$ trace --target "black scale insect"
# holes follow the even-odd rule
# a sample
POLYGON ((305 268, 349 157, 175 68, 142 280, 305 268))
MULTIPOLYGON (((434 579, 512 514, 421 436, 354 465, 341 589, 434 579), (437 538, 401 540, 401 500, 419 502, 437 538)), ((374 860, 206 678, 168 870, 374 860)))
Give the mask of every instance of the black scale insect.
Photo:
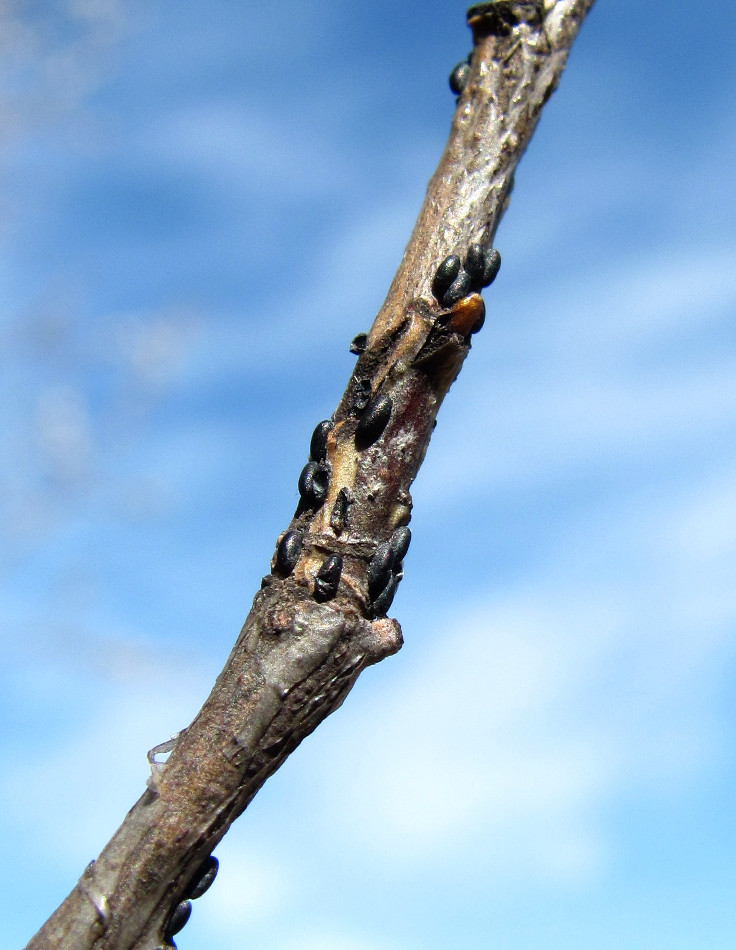
POLYGON ((300 474, 298 488, 304 507, 317 509, 324 501, 328 493, 331 473, 330 467, 326 460, 328 435, 334 426, 331 420, 324 420, 315 427, 310 442, 310 459, 300 474))
POLYGON ((471 292, 472 284, 472 279, 470 275, 461 265, 460 258, 456 255, 449 255, 439 266, 433 282, 433 292, 444 308, 448 309, 471 292))
POLYGON ((464 90, 470 73, 470 67, 468 59, 459 63, 454 67, 449 76, 449 84, 452 91, 456 96, 460 96, 464 90))
POLYGON ((394 550, 396 563, 400 565, 407 553, 411 542, 411 531, 407 526, 403 526, 396 529, 391 536, 391 544, 394 550))
POLYGON ((276 572, 284 576, 290 575, 294 569, 301 553, 303 541, 302 533, 293 530, 285 533, 279 542, 277 546, 274 568, 276 572))
POLYGON ((167 941, 170 941, 172 937, 181 931, 188 921, 191 914, 192 906, 191 901, 185 900, 177 904, 168 920, 165 929, 164 936, 167 941))
POLYGON ((377 618, 386 615, 392 604, 397 588, 397 578, 392 574, 384 590, 373 600, 371 604, 373 616, 377 618))
POLYGON ((326 462, 309 461, 301 472, 298 484, 299 493, 305 506, 311 508, 318 508, 324 501, 328 493, 330 477, 330 467, 326 462))
POLYGON ((395 556, 395 552, 391 546, 390 541, 385 541, 378 544, 375 552, 368 565, 367 572, 367 582, 369 596, 372 602, 385 587, 392 575, 392 570, 395 556))
POLYGON ((310 442, 310 460, 317 462, 325 462, 327 451, 327 440, 330 432, 334 427, 332 420, 323 420, 314 429, 310 442))
POLYGON ((479 243, 473 243, 468 248, 464 264, 464 269, 470 276, 472 283, 482 286, 483 276, 485 271, 486 263, 485 249, 479 243))
POLYGON ((190 882, 187 889, 187 895, 188 899, 193 900, 202 896, 210 887, 214 881, 219 869, 219 860, 211 854, 202 864, 195 873, 190 882))
POLYGON ((411 539, 411 530, 407 527, 400 527, 394 531, 390 539, 380 543, 368 564, 367 573, 367 582, 372 614, 374 617, 385 616, 393 601, 398 584, 403 576, 403 560, 408 550, 411 539))
POLYGON ((364 331, 356 335, 350 343, 349 350, 352 354, 359 356, 366 352, 368 336, 364 331))
POLYGON ((314 593, 315 599, 321 602, 331 599, 336 595, 343 567, 343 557, 339 554, 334 554, 327 557, 323 562, 317 574, 314 587, 314 593))
MULTIPOLYGON (((192 906, 191 901, 200 897, 208 890, 214 881, 219 868, 219 860, 210 854, 194 874, 187 887, 186 898, 176 905, 167 922, 163 936, 169 945, 173 947, 172 938, 183 929, 191 916, 192 906)), ((156 950, 163 950, 163 948, 156 948, 156 950)))
POLYGON ((364 449, 375 443, 386 427, 392 414, 393 404, 391 397, 387 395, 379 395, 370 402, 358 422, 355 432, 355 438, 356 446, 360 449, 364 449))

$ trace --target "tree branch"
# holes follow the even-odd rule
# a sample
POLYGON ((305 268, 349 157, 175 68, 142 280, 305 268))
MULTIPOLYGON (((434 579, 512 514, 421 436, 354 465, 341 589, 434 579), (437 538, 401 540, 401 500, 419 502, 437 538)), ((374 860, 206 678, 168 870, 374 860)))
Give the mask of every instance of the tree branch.
POLYGON ((317 426, 299 485, 301 501, 287 531, 279 540, 271 565, 229 658, 198 716, 178 738, 165 765, 153 765, 148 787, 96 861, 87 868, 73 890, 28 945, 28 950, 147 950, 168 944, 188 914, 186 900, 202 892, 201 876, 213 877, 212 850, 268 777, 327 715, 340 706, 362 669, 399 650, 403 639, 397 622, 385 616, 401 577, 411 511, 410 486, 424 457, 440 405, 470 349, 471 336, 482 325, 485 308, 478 291, 492 280, 500 262, 490 245, 510 196, 515 168, 529 141, 544 104, 556 87, 572 43, 593 0, 498 0, 473 6, 467 13, 475 44, 471 61, 454 73, 460 95, 447 144, 388 295, 366 338, 353 341, 360 358, 333 417, 317 426))

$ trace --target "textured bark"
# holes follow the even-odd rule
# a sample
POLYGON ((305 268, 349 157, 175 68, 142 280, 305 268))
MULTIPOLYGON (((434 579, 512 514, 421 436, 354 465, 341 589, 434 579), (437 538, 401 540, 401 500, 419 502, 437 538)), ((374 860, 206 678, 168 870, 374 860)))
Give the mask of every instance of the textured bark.
POLYGON ((571 44, 593 0, 495 0, 467 11, 475 45, 468 77, 454 116, 449 139, 396 275, 331 422, 314 441, 312 467, 302 475, 303 497, 288 530, 294 533, 280 546, 225 666, 197 717, 179 736, 165 765, 153 767, 148 787, 96 861, 91 863, 66 899, 27 946, 31 950, 146 950, 174 943, 165 936, 173 909, 190 895, 198 868, 262 785, 306 736, 342 702, 363 669, 398 650, 403 642, 398 622, 384 617, 391 590, 401 576, 395 531, 408 523, 411 513, 410 487, 426 452, 439 406, 469 351, 471 332, 483 306, 476 295, 444 309, 431 291, 438 264, 451 253, 463 258, 472 242, 489 247, 509 199, 515 168, 528 143, 544 105, 559 81, 571 44))

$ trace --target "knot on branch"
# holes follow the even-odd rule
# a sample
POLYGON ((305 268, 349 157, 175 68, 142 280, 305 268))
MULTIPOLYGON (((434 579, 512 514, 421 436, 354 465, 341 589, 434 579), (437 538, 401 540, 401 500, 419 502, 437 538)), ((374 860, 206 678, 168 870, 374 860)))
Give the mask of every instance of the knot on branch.
POLYGON ((400 625, 394 618, 384 617, 365 624, 362 629, 362 643, 366 653, 366 667, 398 652, 403 644, 403 637, 400 625))

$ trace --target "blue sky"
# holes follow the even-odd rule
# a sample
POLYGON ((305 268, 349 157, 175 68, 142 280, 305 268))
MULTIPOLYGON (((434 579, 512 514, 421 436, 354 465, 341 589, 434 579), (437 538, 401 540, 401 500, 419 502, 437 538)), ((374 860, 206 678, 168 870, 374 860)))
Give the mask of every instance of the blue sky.
MULTIPOLYGON (((217 945, 222 950, 540 950, 732 948, 736 881, 736 592, 736 249, 734 9, 728 4, 669 3, 598 0, 517 174, 515 194, 497 236, 504 267, 486 296, 489 319, 446 403, 414 491, 413 543, 392 613, 404 626, 404 650, 363 675, 346 702, 273 777, 220 846, 221 874, 176 942, 184 950, 217 945)), ((349 339, 368 326, 382 301, 447 135, 453 104, 446 75, 471 47, 462 4, 455 1, 281 4, 56 0, 7 5, 0 14, 0 387, 4 421, 0 429, 0 620, 5 656, 1 671, 0 949, 25 943, 114 831, 147 779, 145 751, 191 721, 224 661, 297 498, 296 483, 314 423, 332 413, 350 372, 349 339)))

